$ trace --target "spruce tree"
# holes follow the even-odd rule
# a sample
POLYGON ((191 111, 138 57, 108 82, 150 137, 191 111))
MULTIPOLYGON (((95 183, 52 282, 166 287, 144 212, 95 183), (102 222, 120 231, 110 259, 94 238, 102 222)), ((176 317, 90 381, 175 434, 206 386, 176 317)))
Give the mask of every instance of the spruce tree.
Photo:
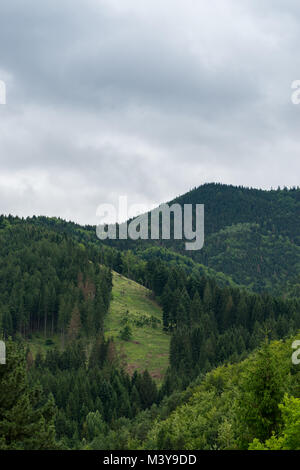
POLYGON ((238 431, 240 444, 242 448, 247 448, 248 444, 255 438, 264 441, 271 437, 273 431, 277 431, 277 427, 280 420, 280 410, 278 406, 284 395, 284 388, 288 372, 287 367, 279 353, 276 343, 269 345, 266 339, 258 353, 250 362, 247 370, 243 375, 240 382, 240 394, 237 403, 237 416, 240 424, 238 431))
POLYGON ((55 429, 54 424, 55 406, 53 397, 51 397, 45 402, 42 396, 41 388, 37 385, 34 389, 30 389, 27 378, 25 352, 14 341, 8 340, 6 344, 6 365, 0 366, 0 449, 31 450, 55 449, 57 445, 55 441, 55 429))

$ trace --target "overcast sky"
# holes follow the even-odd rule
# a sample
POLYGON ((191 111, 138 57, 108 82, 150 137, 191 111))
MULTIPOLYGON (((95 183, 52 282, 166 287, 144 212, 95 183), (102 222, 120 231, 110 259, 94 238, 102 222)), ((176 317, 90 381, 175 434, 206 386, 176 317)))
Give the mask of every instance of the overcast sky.
POLYGON ((24 216, 35 214, 57 216, 83 223, 97 223, 96 210, 100 203, 115 203, 119 195, 128 195, 130 203, 143 203, 149 205, 166 201, 196 186, 212 181, 266 188, 299 185, 300 165, 300 107, 291 103, 291 83, 300 77, 300 0, 99 0, 10 0, 0 2, 0 78, 7 84, 7 105, 0 105, 0 212, 24 216))

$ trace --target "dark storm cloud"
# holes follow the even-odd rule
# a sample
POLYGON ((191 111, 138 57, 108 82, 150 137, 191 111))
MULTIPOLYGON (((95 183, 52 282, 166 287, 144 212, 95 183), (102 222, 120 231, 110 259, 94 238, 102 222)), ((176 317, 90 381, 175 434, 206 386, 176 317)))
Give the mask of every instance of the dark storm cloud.
POLYGON ((300 58, 298 53, 300 9, 296 1, 267 1, 262 5, 256 0, 209 2, 170 0, 164 1, 103 0, 53 1, 14 0, 0 4, 0 79, 7 81, 8 105, 0 107, 0 156, 1 160, 0 193, 3 211, 24 215, 36 213, 58 215, 83 222, 94 222, 97 205, 103 202, 114 202, 119 195, 129 194, 129 201, 150 204, 166 200, 206 181, 215 181, 265 187, 297 184, 300 167, 298 156, 298 128, 300 120, 300 108, 291 104, 291 82, 300 77, 300 58))

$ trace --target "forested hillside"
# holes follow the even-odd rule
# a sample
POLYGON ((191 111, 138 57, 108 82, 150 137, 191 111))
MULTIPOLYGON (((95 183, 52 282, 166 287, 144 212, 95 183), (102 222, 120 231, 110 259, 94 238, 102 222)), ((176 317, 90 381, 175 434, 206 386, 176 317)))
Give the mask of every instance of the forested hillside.
POLYGON ((205 204, 205 242, 202 250, 191 252, 185 250, 184 243, 176 240, 142 241, 135 242, 128 240, 115 242, 111 241, 107 244, 128 249, 144 251, 148 249, 150 244, 154 245, 163 246, 186 257, 192 257, 194 261, 209 268, 212 272, 219 273, 238 284, 249 288, 257 292, 267 291, 276 294, 280 292, 286 295, 299 294, 300 282, 300 188, 280 189, 268 191, 217 184, 205 184, 173 200, 169 204, 177 203, 181 205, 188 204, 205 204))
POLYGON ((146 449, 251 449, 270 449, 274 450, 283 449, 300 449, 300 375, 299 366, 292 365, 291 356, 293 338, 284 342, 280 341, 271 343, 265 341, 260 349, 243 362, 235 365, 222 366, 207 374, 199 383, 191 388, 183 404, 178 406, 166 419, 160 415, 150 429, 142 445, 146 449))
POLYGON ((182 242, 142 241, 99 242, 94 227, 84 227, 55 218, 37 217, 24 219, 0 216, 0 335, 6 342, 9 367, 0 368, 0 448, 69 449, 193 449, 300 448, 296 436, 299 411, 299 371, 291 363, 291 339, 300 331, 299 262, 299 190, 262 191, 218 185, 205 185, 177 199, 178 203, 205 203, 206 240, 204 249, 193 255, 182 249, 182 242), (21 409, 25 409, 21 420, 15 419, 21 409), (14 372, 20 379, 18 384, 14 382, 14 372), (13 390, 10 398, 6 395, 9 387, 13 390))
POLYGON ((280 189, 269 191, 221 185, 208 184, 192 191, 175 201, 182 204, 191 203, 205 203, 205 245, 203 249, 195 254, 194 258, 199 262, 231 276, 234 281, 241 285, 245 285, 258 292, 267 291, 276 294, 281 293, 293 295, 300 285, 300 188, 280 189))
POLYGON ((242 362, 234 365, 224 365, 198 378, 183 392, 174 391, 170 396, 166 396, 158 405, 154 405, 148 410, 143 411, 130 421, 117 420, 110 428, 102 427, 95 428, 86 449, 103 449, 192 450, 196 449, 209 450, 269 450, 300 450, 300 376, 299 367, 291 363, 291 345, 296 337, 282 341, 269 342, 264 340, 261 347, 242 362))
POLYGON ((25 338, 36 332, 43 332, 46 338, 48 333, 58 332, 64 341, 66 336, 76 337, 80 325, 86 335, 93 331, 99 332, 103 326, 103 319, 109 305, 112 284, 109 269, 99 267, 99 253, 75 242, 66 236, 41 228, 34 227, 29 223, 10 224, 8 220, 2 218, 2 226, 0 233, 0 323, 6 337, 19 333, 25 338))
MULTIPOLYGON (((1 246, 0 283, 0 337, 5 340, 7 353, 6 361, 8 366, 0 366, 0 449, 27 449, 80 448, 90 432, 89 426, 95 426, 99 422, 109 425, 118 418, 131 419, 140 411, 152 405, 157 399, 157 386, 147 371, 143 369, 140 373, 133 370, 131 377, 127 374, 116 349, 113 338, 104 336, 104 321, 111 303, 112 275, 110 268, 103 265, 103 254, 98 247, 81 244, 69 235, 13 217, 1 218, 0 233, 1 246), (52 341, 58 337, 59 341, 52 341)), ((156 316, 157 323, 163 321, 156 316)))
MULTIPOLYGON (((280 293, 288 296, 299 295, 300 289, 300 188, 290 189, 262 190, 216 184, 205 184, 168 203, 191 204, 205 204, 205 241, 203 249, 195 252, 185 251, 183 241, 173 240, 156 240, 136 241, 128 240, 106 241, 104 245, 120 250, 124 253, 129 250, 143 259, 149 259, 149 247, 156 247, 156 256, 168 258, 170 262, 184 264, 188 270, 195 269, 210 277, 217 278, 220 283, 237 284, 258 292, 266 291, 276 295, 280 293)), ((82 227, 76 224, 59 219, 42 217, 27 219, 31 224, 49 228, 60 233, 67 233, 79 242, 90 246, 94 245, 99 246, 95 227, 91 226, 82 227)), ((111 267, 116 269, 113 251, 106 252, 111 267)))

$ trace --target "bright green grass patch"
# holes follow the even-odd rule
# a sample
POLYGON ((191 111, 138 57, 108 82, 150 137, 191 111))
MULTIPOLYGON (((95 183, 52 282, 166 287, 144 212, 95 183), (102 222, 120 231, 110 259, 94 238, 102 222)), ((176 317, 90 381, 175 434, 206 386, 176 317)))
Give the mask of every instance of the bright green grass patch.
POLYGON ((169 360, 169 351, 170 335, 162 331, 162 310, 154 300, 152 292, 139 284, 114 272, 113 275, 113 285, 111 306, 105 322, 105 337, 114 337, 116 346, 122 362, 125 366, 128 372, 131 373, 136 369, 140 371, 147 369, 152 376, 159 382, 161 382, 168 366, 169 360), (132 330, 132 337, 130 341, 124 341, 119 338, 120 331, 124 326, 123 321, 125 316, 128 311, 128 323, 132 330), (137 325, 142 318, 142 326, 137 325))

